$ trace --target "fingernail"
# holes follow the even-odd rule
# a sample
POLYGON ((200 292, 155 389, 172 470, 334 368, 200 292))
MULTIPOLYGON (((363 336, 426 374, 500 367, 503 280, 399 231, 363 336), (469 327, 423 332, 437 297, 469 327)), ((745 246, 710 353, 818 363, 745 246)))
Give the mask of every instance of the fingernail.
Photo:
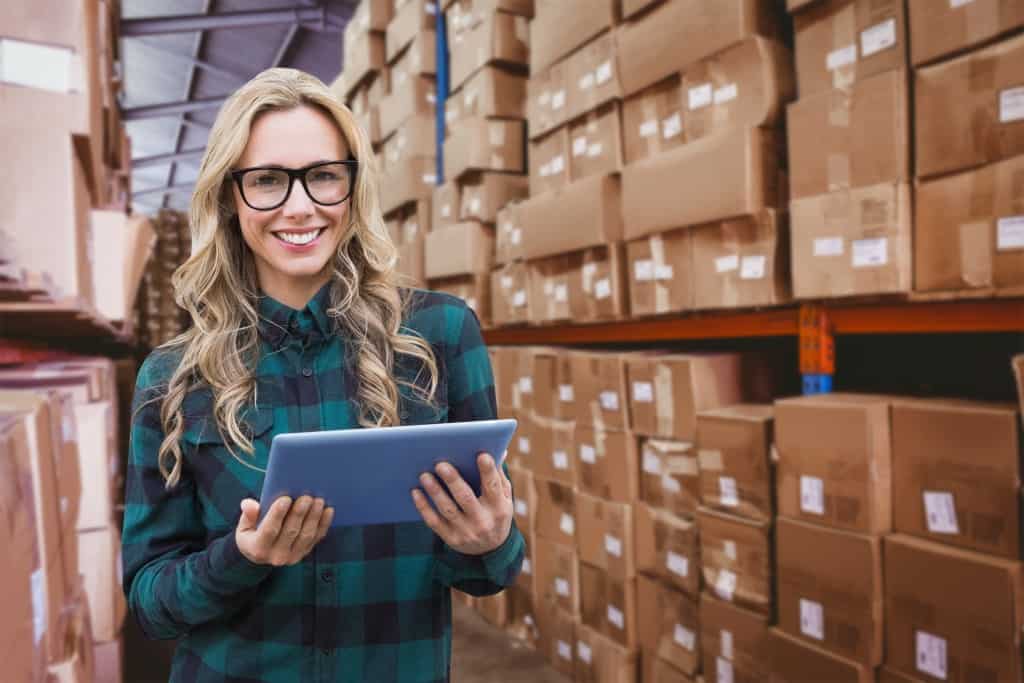
POLYGON ((419 495, 420 495, 418 489, 411 489, 410 493, 413 498, 414 499, 418 499, 419 495))
POLYGON ((431 481, 431 476, 427 473, 423 473, 420 477, 420 481, 425 485, 430 483, 431 481))

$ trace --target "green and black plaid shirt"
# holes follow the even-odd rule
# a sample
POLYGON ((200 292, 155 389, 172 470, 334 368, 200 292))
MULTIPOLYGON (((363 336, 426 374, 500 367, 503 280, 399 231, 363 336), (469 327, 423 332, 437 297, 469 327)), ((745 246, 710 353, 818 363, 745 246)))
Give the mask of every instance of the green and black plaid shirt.
MULTIPOLYGON (((242 416, 254 435, 255 456, 228 452, 211 418, 212 397, 208 391, 193 391, 185 400, 184 466, 180 484, 167 492, 157 466, 157 451, 163 438, 158 401, 141 408, 132 423, 123 542, 124 584, 131 609, 144 631, 153 638, 180 638, 170 679, 183 682, 294 683, 301 681, 363 681, 376 683, 449 680, 451 644, 451 587, 476 595, 494 594, 513 583, 521 565, 525 541, 515 526, 505 544, 486 556, 470 558, 447 547, 423 522, 333 529, 301 564, 279 568, 252 564, 240 554, 233 535, 243 497, 259 498, 272 435, 280 433, 357 427, 352 353, 344 338, 330 329, 326 285, 301 312, 266 297, 260 300, 262 355, 258 370, 257 404, 242 416)), ((496 416, 492 371, 475 314, 460 299, 437 293, 403 289, 411 303, 403 325, 432 343, 441 373, 435 407, 417 401, 402 388, 402 424, 490 419, 496 416)), ((134 403, 135 408, 164 389, 178 357, 158 350, 140 368, 134 403)), ((412 380, 419 369, 409 359, 395 368, 398 375, 412 380)))

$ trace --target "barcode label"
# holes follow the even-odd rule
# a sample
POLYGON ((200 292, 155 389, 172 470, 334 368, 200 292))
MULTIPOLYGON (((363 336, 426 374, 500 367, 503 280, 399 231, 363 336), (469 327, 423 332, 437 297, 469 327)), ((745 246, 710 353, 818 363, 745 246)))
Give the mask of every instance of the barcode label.
POLYGON ((959 534, 958 521, 952 493, 940 491, 923 491, 927 527, 930 532, 942 534, 959 534))
POLYGON ((800 507, 801 511, 812 514, 820 515, 824 515, 824 489, 823 480, 817 477, 805 476, 801 476, 800 481, 800 507))
POLYGON ((518 448, 521 453, 526 454, 530 452, 530 442, 528 437, 519 437, 518 442, 518 448))
POLYGON ((611 391, 604 391, 600 393, 599 398, 602 408, 607 411, 617 411, 619 408, 619 400, 617 392, 611 391))
POLYGON ((819 603, 801 598, 799 601, 800 609, 800 623, 801 633, 822 642, 824 638, 823 606, 819 603))
POLYGON ((733 635, 730 630, 722 629, 720 632, 720 647, 721 657, 732 661, 734 652, 733 643, 733 635))
POLYGON ((945 639, 922 631, 917 631, 915 635, 916 645, 916 666, 919 671, 943 680, 947 679, 947 644, 945 639))
POLYGON ((607 615, 608 621, 621 630, 624 629, 624 616, 621 610, 612 605, 608 605, 607 610, 607 615))
POLYGON ((861 53, 863 57, 867 57, 896 45, 896 21, 894 17, 868 28, 861 32, 860 36, 861 42, 861 53))
POLYGON ((592 661, 592 652, 590 647, 585 643, 580 640, 577 644, 577 650, 579 659, 588 664, 592 661))
POLYGON ((574 389, 572 385, 564 384, 559 386, 559 396, 561 402, 574 402, 574 389))
POLYGON ((580 459, 587 464, 596 464, 596 451, 595 447, 584 444, 580 446, 580 459))
POLYGON ((722 505, 732 507, 737 507, 739 503, 736 480, 731 477, 719 477, 719 483, 720 501, 722 505))
POLYGON ((555 578, 555 586, 557 595, 564 597, 570 597, 570 586, 569 582, 565 579, 561 578, 555 578))
POLYGON ((732 572, 724 569, 719 571, 714 588, 719 597, 727 601, 732 601, 737 584, 737 576, 732 572))
POLYGON ((713 99, 713 89, 711 83, 706 83, 688 90, 688 108, 692 111, 710 105, 713 99))
POLYGON ((568 661, 572 661, 572 649, 569 643, 559 640, 557 643, 557 648, 559 656, 563 659, 568 661))
POLYGON ((618 558, 622 556, 622 544, 621 540, 611 535, 607 534, 605 536, 605 549, 607 553, 618 558))
POLYGON ((695 633, 682 625, 677 623, 674 627, 674 641, 684 648, 692 652, 695 648, 696 640, 695 633))
POLYGON ((660 475, 661 471, 660 463, 660 459, 656 454, 651 451, 645 451, 643 457, 643 469, 645 473, 656 475, 660 475))
POLYGON ((855 63, 857 58, 857 47, 855 43, 830 52, 826 58, 826 68, 830 71, 855 63))
POLYGON ((569 470, 569 460, 566 452, 561 450, 553 452, 552 457, 553 465, 556 470, 569 470))
POLYGON ((528 508, 528 504, 524 501, 520 499, 515 501, 515 507, 516 515, 524 517, 528 516, 529 513, 528 508))

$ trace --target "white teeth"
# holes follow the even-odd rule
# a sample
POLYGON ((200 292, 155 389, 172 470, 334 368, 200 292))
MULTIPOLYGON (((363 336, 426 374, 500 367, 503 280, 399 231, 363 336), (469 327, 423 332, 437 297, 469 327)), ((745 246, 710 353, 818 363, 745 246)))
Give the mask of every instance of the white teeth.
POLYGON ((276 233, 275 236, 291 244, 302 245, 310 243, 320 234, 320 230, 315 230, 305 233, 276 233))

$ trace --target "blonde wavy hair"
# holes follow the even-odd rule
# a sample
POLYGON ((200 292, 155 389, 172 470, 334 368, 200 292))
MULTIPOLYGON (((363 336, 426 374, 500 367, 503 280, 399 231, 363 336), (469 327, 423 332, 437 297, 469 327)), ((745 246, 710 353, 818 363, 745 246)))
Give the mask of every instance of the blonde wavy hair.
POLYGON ((257 298, 259 289, 253 257, 237 225, 229 173, 243 154, 255 118, 267 112, 306 106, 318 108, 335 121, 359 166, 348 212, 349 227, 334 256, 328 314, 354 349, 359 425, 366 427, 399 425, 399 385, 406 385, 416 397, 432 403, 438 383, 438 366, 431 346, 421 337, 401 331, 404 308, 395 267, 398 255, 385 227, 378 202, 378 176, 370 142, 349 111, 318 78, 298 70, 276 67, 260 73, 226 100, 213 126, 190 203, 191 256, 172 276, 175 302, 190 314, 194 326, 162 347, 179 349, 183 355, 162 396, 161 417, 165 435, 157 456, 168 489, 180 481, 183 457, 179 442, 184 430, 183 400, 190 391, 204 385, 212 391, 215 423, 230 450, 233 443, 250 456, 254 452, 251 436, 243 431, 240 416, 245 407, 256 400, 256 370, 259 357, 257 298), (413 381, 396 380, 394 370, 397 355, 419 360, 420 372, 413 381))

